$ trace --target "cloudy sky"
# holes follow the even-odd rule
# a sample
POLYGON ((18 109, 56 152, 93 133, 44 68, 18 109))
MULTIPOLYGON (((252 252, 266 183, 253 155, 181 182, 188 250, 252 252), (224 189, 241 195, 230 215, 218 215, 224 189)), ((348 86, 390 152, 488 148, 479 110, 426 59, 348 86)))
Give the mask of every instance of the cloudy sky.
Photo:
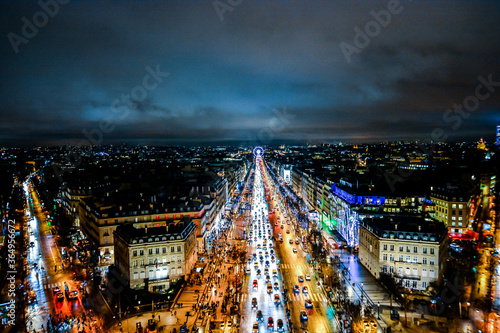
POLYGON ((0 67, 0 145, 74 144, 124 142, 143 144, 250 142, 261 144, 272 142, 368 142, 405 139, 430 140, 436 128, 449 140, 493 138, 496 124, 500 124, 500 1, 402 1, 399 5, 381 1, 299 1, 230 0, 202 1, 68 1, 43 0, 39 1, 2 1, 0 5, 1 30, 0 67))

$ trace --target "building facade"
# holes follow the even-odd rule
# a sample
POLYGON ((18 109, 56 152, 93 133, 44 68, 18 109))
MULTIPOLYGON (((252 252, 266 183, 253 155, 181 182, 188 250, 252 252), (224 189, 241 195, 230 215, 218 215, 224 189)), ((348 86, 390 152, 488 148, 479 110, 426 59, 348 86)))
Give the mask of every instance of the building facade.
POLYGON ((172 284, 191 272, 197 260, 196 251, 196 226, 193 221, 186 217, 182 222, 176 223, 170 222, 163 226, 149 228, 147 227, 137 228, 131 223, 118 226, 114 233, 115 265, 119 272, 128 281, 130 289, 145 289, 151 292, 166 292, 172 284))
POLYGON ((114 263, 114 232, 118 226, 128 223, 133 223, 135 227, 140 228, 149 227, 147 228, 166 226, 172 223, 176 223, 181 221, 186 217, 193 221, 195 227, 194 236, 204 233, 204 225, 203 223, 205 216, 204 204, 200 201, 190 200, 189 198, 173 199, 166 199, 161 202, 154 200, 147 202, 133 202, 129 200, 107 197, 99 199, 89 198, 84 198, 80 200, 80 218, 81 228, 97 252, 100 266, 110 265, 114 263), (115 202, 123 202, 121 205, 115 202))
POLYGON ((461 235, 466 233, 470 226, 469 222, 473 211, 471 206, 473 205, 473 200, 471 196, 455 187, 433 187, 431 190, 431 194, 430 198, 435 205, 435 216, 436 220, 442 222, 448 228, 448 232, 451 236, 459 238, 461 235))
POLYGON ((441 281, 448 251, 447 240, 447 230, 443 223, 435 220, 424 218, 397 216, 387 216, 375 218, 363 218, 360 228, 359 260, 367 268, 374 277, 379 278, 381 273, 391 274, 397 281, 401 281, 404 287, 420 291, 425 291, 431 283, 441 281))

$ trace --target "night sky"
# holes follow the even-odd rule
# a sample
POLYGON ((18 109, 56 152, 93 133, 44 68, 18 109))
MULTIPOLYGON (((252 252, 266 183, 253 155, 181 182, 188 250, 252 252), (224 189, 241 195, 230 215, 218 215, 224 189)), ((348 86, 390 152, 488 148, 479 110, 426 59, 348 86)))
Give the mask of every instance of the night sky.
POLYGON ((140 144, 278 143, 363 142, 407 139, 492 140, 500 119, 500 1, 402 1, 400 5, 379 1, 262 1, 235 0, 205 1, 60 1, 62 5, 48 16, 37 2, 2 1, 0 8, 2 38, 0 52, 0 145, 29 145, 106 143, 125 142, 140 144), (41 26, 34 32, 26 27, 35 21, 41 26))

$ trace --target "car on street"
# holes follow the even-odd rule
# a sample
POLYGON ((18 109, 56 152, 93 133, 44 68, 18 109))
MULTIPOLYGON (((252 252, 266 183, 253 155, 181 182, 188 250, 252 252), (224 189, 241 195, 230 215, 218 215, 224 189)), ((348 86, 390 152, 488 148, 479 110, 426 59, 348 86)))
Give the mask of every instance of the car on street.
POLYGON ((307 292, 308 294, 308 288, 309 287, 305 286, 302 288, 302 292, 306 294, 307 292))
POLYGON ((303 276, 299 275, 301 276, 298 276, 298 281, 300 282, 304 282, 304 280, 303 276))
POLYGON ((277 322, 277 329, 278 331, 282 331, 284 330, 284 326, 283 321, 282 319, 278 319, 277 322))
POLYGON ((298 285, 293 285, 293 292, 296 293, 300 293, 300 289, 298 285))
POLYGON ((253 280, 253 287, 256 288, 258 287, 258 282, 255 278, 255 280, 253 280))
POLYGON ((295 248, 293 248, 293 253, 297 253, 297 249, 295 248))
POLYGON ((55 294, 56 294, 60 292, 61 291, 59 287, 57 286, 53 288, 54 295, 55 294))
POLYGON ((280 299, 279 294, 276 293, 274 296, 274 300, 275 304, 279 304, 280 303, 280 299))
POLYGON ((290 232, 289 228, 288 230, 287 228, 286 233, 289 234, 290 232))
POLYGON ((293 241, 291 238, 289 241, 290 246, 291 245, 293 245, 293 241))
POLYGON ((259 333, 259 324, 256 320, 256 323, 255 321, 252 327, 252 333, 259 333))
POLYGON ((274 321, 272 317, 269 317, 268 320, 268 328, 273 328, 274 326, 274 321))
POLYGON ((303 321, 307 321, 308 319, 307 312, 303 310, 300 310, 300 320, 303 321))
POLYGON ((68 299, 77 299, 78 297, 78 291, 76 290, 71 290, 68 295, 68 299))
POLYGON ((305 302, 305 308, 313 308, 313 304, 311 300, 310 299, 306 299, 305 302))
POLYGON ((263 315, 261 310, 258 310, 257 313, 256 317, 258 321, 259 320, 263 320, 263 315))
POLYGON ((57 301, 63 301, 64 299, 64 294, 62 292, 58 292, 57 294, 56 292, 56 297, 57 301))
POLYGON ((307 275, 305 275, 305 280, 308 281, 312 280, 311 279, 310 275, 305 274, 307 275))
POLYGON ((28 303, 30 304, 35 303, 37 299, 36 296, 35 290, 30 290, 28 293, 28 303))

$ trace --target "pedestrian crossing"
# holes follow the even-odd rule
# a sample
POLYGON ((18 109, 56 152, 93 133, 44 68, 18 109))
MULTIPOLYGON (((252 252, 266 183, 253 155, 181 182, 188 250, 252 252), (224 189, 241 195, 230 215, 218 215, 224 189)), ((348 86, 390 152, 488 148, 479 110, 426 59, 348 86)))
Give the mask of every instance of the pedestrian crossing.
POLYGON ((44 289, 47 290, 52 290, 57 287, 59 287, 62 291, 64 288, 64 283, 62 282, 58 282, 54 283, 48 283, 44 284, 44 289))
MULTIPOLYGON (((295 294, 293 293, 289 295, 289 301, 294 302, 299 302, 303 303, 306 299, 308 299, 314 302, 326 302, 328 301, 326 296, 322 293, 311 293, 307 294, 299 293, 295 294)), ((256 295, 252 294, 242 293, 240 297, 240 301, 242 304, 256 295)), ((281 295, 279 300, 283 301, 283 296, 281 295)), ((270 302, 274 302, 274 298, 270 298, 270 302)))
POLYGON ((310 271, 311 269, 312 268, 308 265, 304 264, 296 264, 294 263, 290 264, 284 263, 280 263, 279 268, 280 266, 280 269, 292 270, 299 271, 310 271))

